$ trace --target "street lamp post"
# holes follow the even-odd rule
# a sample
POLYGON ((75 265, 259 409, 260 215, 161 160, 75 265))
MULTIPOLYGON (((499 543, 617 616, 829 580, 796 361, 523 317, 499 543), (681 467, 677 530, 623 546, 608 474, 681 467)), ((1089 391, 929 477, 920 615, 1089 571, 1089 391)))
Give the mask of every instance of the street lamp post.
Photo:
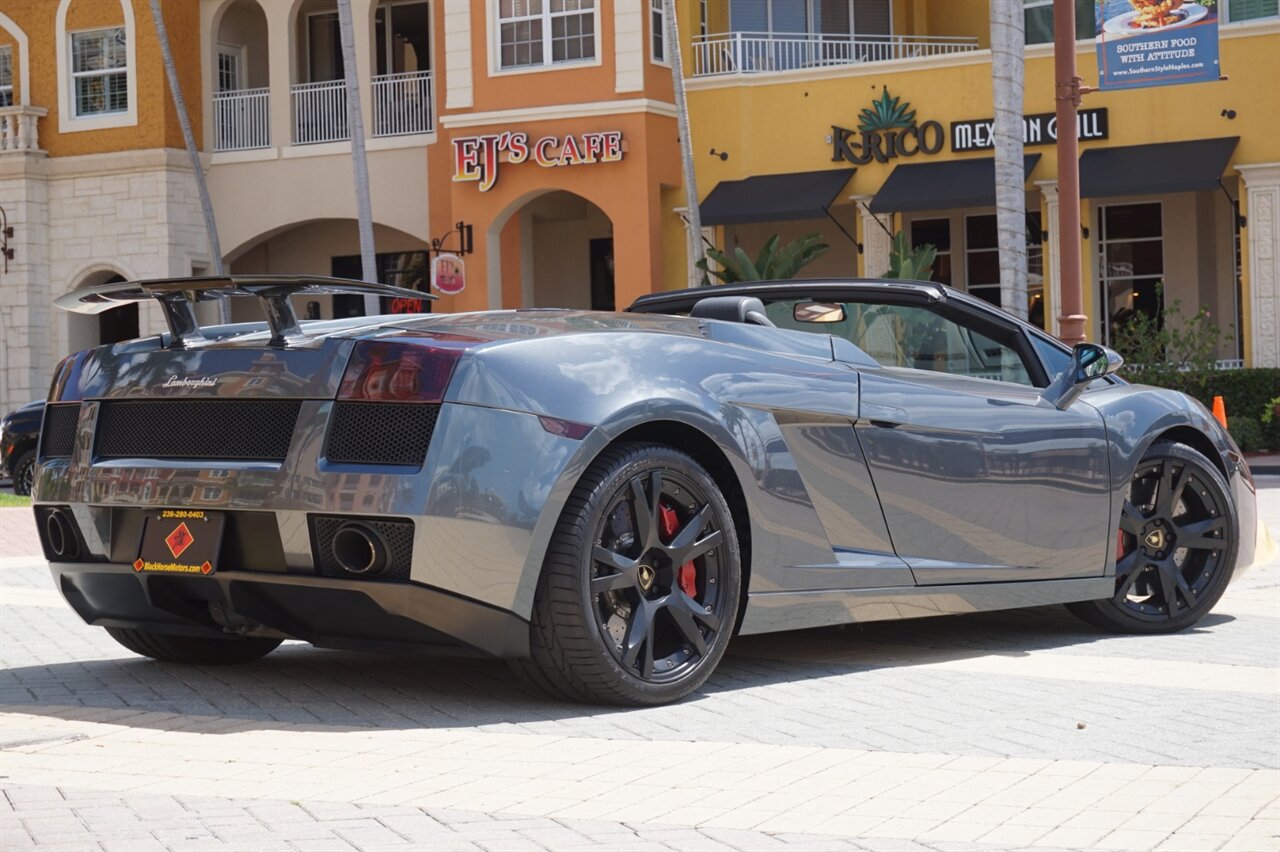
POLYGON ((1075 0, 1054 0, 1053 9, 1057 138, 1059 221, 1059 274, 1060 292, 1059 337, 1064 343, 1074 344, 1085 340, 1085 325, 1087 318, 1084 314, 1081 273, 1081 239, 1077 112, 1082 94, 1090 90, 1081 86, 1081 78, 1077 76, 1075 37, 1076 27, 1075 0))

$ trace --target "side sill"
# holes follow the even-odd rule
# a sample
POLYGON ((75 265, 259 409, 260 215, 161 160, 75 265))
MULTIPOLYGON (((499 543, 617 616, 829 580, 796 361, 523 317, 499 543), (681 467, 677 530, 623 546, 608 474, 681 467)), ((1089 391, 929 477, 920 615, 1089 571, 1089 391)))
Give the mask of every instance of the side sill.
POLYGON ((840 624, 927 617, 1021 608, 1107 598, 1114 593, 1114 577, 1063 580, 850 590, 827 590, 751 594, 739 633, 752 634, 828 626, 840 624))

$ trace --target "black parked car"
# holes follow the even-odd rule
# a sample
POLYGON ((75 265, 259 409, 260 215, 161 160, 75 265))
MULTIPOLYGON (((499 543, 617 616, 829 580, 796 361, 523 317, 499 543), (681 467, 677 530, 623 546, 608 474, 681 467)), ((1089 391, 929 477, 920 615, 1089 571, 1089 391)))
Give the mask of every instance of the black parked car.
POLYGON ((20 407, 0 419, 0 476, 6 475, 12 479, 14 492, 19 495, 29 495, 31 492, 38 440, 45 404, 44 400, 37 400, 20 407))

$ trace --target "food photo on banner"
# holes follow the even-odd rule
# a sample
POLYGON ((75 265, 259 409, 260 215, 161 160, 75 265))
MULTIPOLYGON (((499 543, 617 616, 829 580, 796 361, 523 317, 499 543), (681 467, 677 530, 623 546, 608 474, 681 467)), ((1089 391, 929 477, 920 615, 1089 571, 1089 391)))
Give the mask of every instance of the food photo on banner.
POLYGON ((1095 0, 1099 89, 1121 89, 1213 81, 1220 78, 1218 38, 1218 6, 1222 0, 1095 0))

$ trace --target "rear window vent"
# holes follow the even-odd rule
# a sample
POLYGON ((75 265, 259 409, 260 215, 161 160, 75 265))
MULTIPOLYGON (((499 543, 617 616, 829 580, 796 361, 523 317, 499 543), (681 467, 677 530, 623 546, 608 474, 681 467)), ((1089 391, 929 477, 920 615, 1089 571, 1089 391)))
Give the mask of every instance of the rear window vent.
POLYGON ((52 404, 45 407, 40 446, 40 457, 45 459, 60 458, 70 458, 73 453, 78 426, 81 403, 52 404))
POLYGON ((420 467, 423 463, 439 415, 440 405, 413 403, 404 404, 376 402, 336 402, 329 426, 325 457, 329 463, 411 466, 420 467))

